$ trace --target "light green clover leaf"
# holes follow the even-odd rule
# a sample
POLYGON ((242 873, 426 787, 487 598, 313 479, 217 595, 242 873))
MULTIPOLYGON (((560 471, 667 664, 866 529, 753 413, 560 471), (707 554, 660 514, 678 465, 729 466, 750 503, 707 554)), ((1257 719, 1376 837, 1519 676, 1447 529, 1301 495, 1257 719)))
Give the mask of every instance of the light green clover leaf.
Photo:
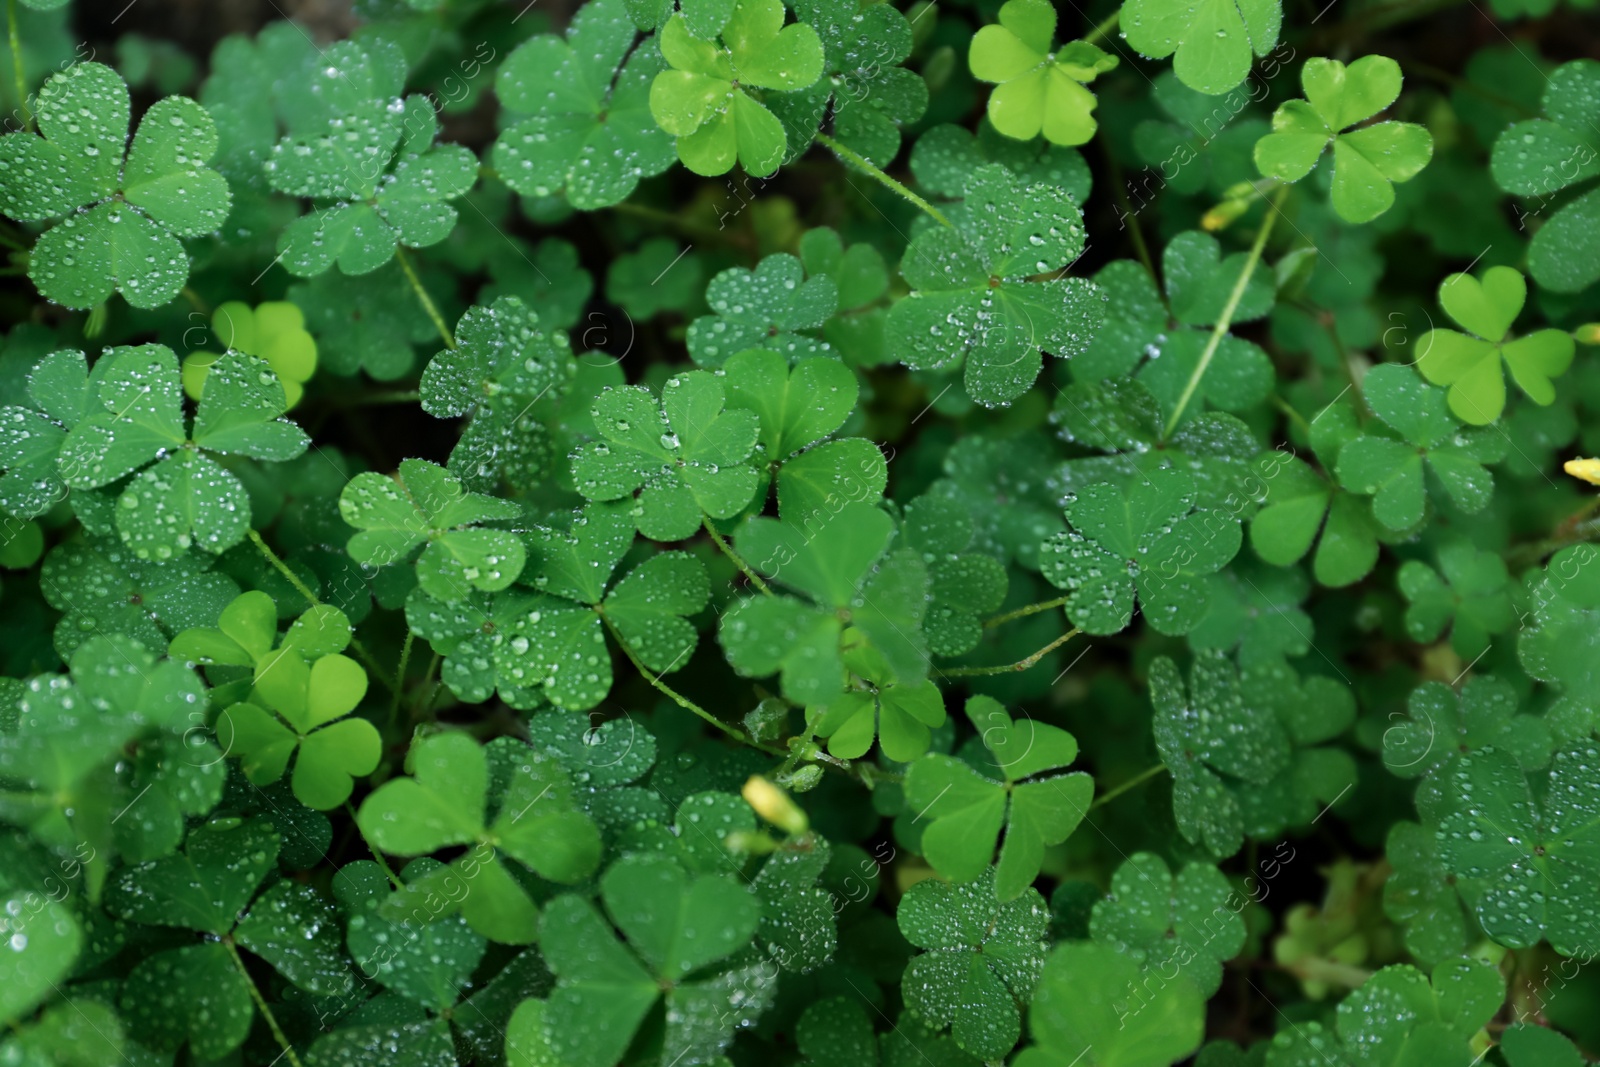
POLYGON ((931 878, 917 883, 903 897, 896 916, 901 931, 909 941, 925 950, 913 957, 904 975, 907 1009, 936 1029, 950 1027, 956 1043, 965 1051, 986 1061, 1003 1061, 1021 1035, 1021 1007, 1030 1001, 1044 963, 1049 911, 1039 893, 1031 888, 1009 900, 995 896, 993 869, 986 868, 978 880, 961 886, 931 878))
POLYGON ((1123 630, 1132 620, 1136 597, 1150 625, 1160 633, 1185 634, 1204 616, 1210 589, 1205 577, 1221 569, 1234 557, 1242 542, 1237 517, 1198 505, 1194 480, 1178 469, 1161 468, 1137 475, 1126 489, 1110 482, 1091 485, 1066 506, 1066 516, 1071 528, 1046 540, 1041 547, 1041 571, 1050 583, 1068 592, 1067 617, 1086 633, 1109 634, 1123 630))
POLYGON ((726 386, 722 378, 705 371, 693 371, 670 378, 662 387, 660 401, 639 385, 606 389, 593 404, 593 415, 601 440, 588 443, 573 457, 573 475, 579 492, 592 501, 609 501, 635 497, 639 532, 654 540, 668 542, 692 536, 708 518, 728 519, 743 510, 757 491, 758 473, 749 461, 759 430, 758 416, 746 410, 725 410, 726 386))
POLYGON ((1282 18, 1280 0, 1202 0, 1198 5, 1179 0, 1128 0, 1121 13, 1122 34, 1130 46, 1147 57, 1159 60, 1175 54, 1173 68, 1179 79, 1191 88, 1212 95, 1225 94, 1247 78, 1253 56, 1266 56, 1277 45, 1282 18))
POLYGON ((502 853, 552 881, 571 884, 592 874, 600 858, 600 837, 592 821, 573 806, 569 776, 559 763, 519 742, 507 739, 501 752, 503 777, 492 773, 491 753, 466 734, 445 732, 416 742, 408 758, 414 777, 392 779, 365 798, 356 816, 362 831, 375 847, 397 855, 418 856, 452 845, 474 846, 454 862, 410 884, 402 893, 412 895, 393 905, 404 913, 406 900, 424 898, 453 877, 469 890, 453 901, 468 924, 486 937, 512 944, 530 943, 535 938, 538 909, 503 863, 502 853), (497 810, 490 808, 491 781, 501 793, 497 810))
POLYGON ((657 125, 649 110, 650 83, 666 66, 654 47, 633 48, 635 34, 625 0, 596 0, 583 6, 573 18, 565 39, 548 33, 528 39, 513 51, 496 74, 496 94, 505 108, 527 116, 509 126, 496 142, 491 159, 498 174, 515 192, 544 198, 561 192, 576 209, 589 210, 618 203, 632 193, 639 180, 663 172, 674 159, 672 140, 657 125))
POLYGON ((1063 729, 1028 719, 1013 721, 998 702, 982 695, 968 700, 965 712, 981 736, 993 764, 979 770, 957 758, 939 754, 926 754, 908 768, 905 784, 907 804, 929 822, 922 834, 921 849, 934 869, 956 881, 972 881, 988 869, 999 842, 999 858, 994 870, 994 889, 1000 900, 1014 900, 1029 888, 1043 864, 1045 847, 1064 842, 1085 818, 1093 793, 1093 781, 1087 773, 1046 774, 1069 766, 1079 753, 1076 739, 1063 729))
POLYGON ((1503 190, 1536 200, 1535 215, 1554 193, 1587 183, 1588 189, 1559 208, 1534 231, 1528 250, 1529 269, 1540 285, 1557 292, 1577 293, 1600 279, 1600 188, 1590 182, 1600 171, 1600 61, 1582 58, 1559 66, 1543 82, 1542 116, 1502 126, 1489 163, 1495 181, 1503 190))
POLYGON ((1511 340, 1510 329, 1525 303, 1527 294, 1525 278, 1510 266, 1487 267, 1479 279, 1463 273, 1451 274, 1439 287, 1439 300, 1445 312, 1468 333, 1442 328, 1431 329, 1418 340, 1418 368, 1428 381, 1449 388, 1449 409, 1468 425, 1486 425, 1498 420, 1504 408, 1506 396, 1502 359, 1519 387, 1533 402, 1548 407, 1557 396, 1551 379, 1565 373, 1572 363, 1576 346, 1571 333, 1548 327, 1511 340))
MULTIPOLYGON (((267 301, 253 308, 241 301, 229 301, 219 306, 212 316, 213 336, 225 350, 236 350, 263 358, 278 377, 286 393, 287 409, 293 409, 302 397, 305 383, 311 379, 317 367, 317 344, 306 329, 303 313, 297 305, 286 301, 267 301)), ((201 351, 185 356, 182 376, 185 391, 192 399, 199 400, 211 365, 220 357, 214 352, 201 351)))
POLYGON ((815 30, 801 22, 784 26, 785 8, 780 0, 735 0, 732 12, 720 32, 720 42, 697 39, 682 12, 673 16, 659 32, 660 51, 671 68, 656 75, 650 89, 650 109, 659 126, 677 139, 677 155, 692 172, 712 176, 727 172, 737 161, 749 174, 762 177, 775 172, 788 147, 784 126, 750 90, 793 91, 812 86, 823 73, 825 52, 815 30))
POLYGON ((250 525, 250 502, 239 479, 212 458, 212 453, 280 462, 298 457, 310 443, 306 434, 282 416, 287 404, 283 388, 265 360, 233 350, 213 365, 191 429, 185 427, 179 366, 175 354, 163 345, 120 346, 106 351, 94 371, 99 391, 86 406, 89 412, 68 432, 57 462, 65 484, 90 490, 139 472, 120 494, 115 519, 119 535, 139 559, 172 560, 193 545, 218 554, 243 540, 250 525))
POLYGON ((463 490, 459 481, 440 466, 418 459, 405 459, 393 478, 366 471, 351 479, 339 496, 340 516, 359 531, 349 539, 348 551, 356 562, 384 566, 404 559, 420 545, 426 545, 416 563, 418 586, 438 600, 462 599, 473 589, 493 592, 505 589, 515 581, 526 563, 523 543, 509 531, 477 527, 477 523, 517 518, 521 510, 509 501, 463 490))
POLYGON ((973 37, 968 60, 975 78, 996 84, 987 104, 988 119, 1001 134, 1020 140, 1029 140, 1041 133, 1053 144, 1071 146, 1085 144, 1093 137, 1098 125, 1092 113, 1097 101, 1085 84, 1119 64, 1117 58, 1084 41, 1073 41, 1052 53, 1057 11, 1048 0, 1009 0, 999 8, 999 24, 982 27, 973 37))
POLYGON ((868 646, 846 653, 846 667, 863 679, 862 687, 853 687, 822 707, 808 711, 816 736, 828 738, 828 753, 845 760, 861 757, 871 748, 875 737, 887 759, 908 763, 927 752, 931 737, 930 730, 943 724, 946 718, 942 694, 933 682, 926 679, 906 686, 896 682, 877 651, 868 646))
POLYGON ((28 274, 45 297, 71 308, 93 308, 118 291, 135 308, 157 308, 173 299, 187 282, 190 264, 178 237, 193 237, 218 229, 228 214, 231 193, 223 176, 205 166, 218 147, 217 127, 205 109, 188 97, 166 97, 147 110, 129 147, 130 97, 123 78, 106 65, 87 61, 50 76, 36 102, 40 134, 23 131, 0 136, 0 212, 26 222, 67 216, 40 237, 29 257, 28 274))
POLYGON ((1336 60, 1316 58, 1305 61, 1301 77, 1307 100, 1286 101, 1273 115, 1273 131, 1256 143, 1255 160, 1263 175, 1294 183, 1308 174, 1331 143, 1335 160, 1331 200, 1336 213, 1348 223, 1368 222, 1387 211, 1394 203, 1393 183, 1408 181, 1423 169, 1432 157, 1433 141, 1427 129, 1417 124, 1388 121, 1350 130, 1390 106, 1399 95, 1402 77, 1398 63, 1386 56, 1368 55, 1346 65, 1336 60))

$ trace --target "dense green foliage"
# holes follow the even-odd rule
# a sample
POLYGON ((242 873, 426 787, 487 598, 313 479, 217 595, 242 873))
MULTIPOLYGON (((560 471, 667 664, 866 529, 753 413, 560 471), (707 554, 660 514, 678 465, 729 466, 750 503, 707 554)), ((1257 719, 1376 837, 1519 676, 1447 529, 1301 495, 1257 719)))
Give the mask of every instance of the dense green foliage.
POLYGON ((358 0, 348 23, 272 23, 183 45, 144 34, 178 7, 10 0, 0 143, 0 571, 0 1067, 229 1064, 299 1067, 1166 1067, 1574 1067, 1600 1056, 1600 445, 1600 70, 1592 0, 1348 0, 1129 0, 1079 9, 1042 0, 582 0, 554 6, 474 0, 358 0))

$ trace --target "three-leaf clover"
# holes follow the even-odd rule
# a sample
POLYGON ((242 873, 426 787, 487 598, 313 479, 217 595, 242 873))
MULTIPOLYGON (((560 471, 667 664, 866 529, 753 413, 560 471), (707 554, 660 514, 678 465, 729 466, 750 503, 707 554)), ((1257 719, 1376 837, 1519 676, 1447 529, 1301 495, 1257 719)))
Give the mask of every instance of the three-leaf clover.
POLYGON ((780 595, 747 598, 723 614, 718 635, 730 664, 744 677, 761 677, 780 672, 782 691, 795 702, 826 706, 845 690, 845 667, 840 645, 846 626, 853 626, 883 658, 890 673, 901 684, 913 684, 926 676, 927 664, 921 626, 926 604, 927 579, 924 564, 911 553, 889 550, 895 533, 893 520, 879 508, 859 501, 843 503, 835 513, 817 516, 805 527, 790 519, 751 518, 736 535, 735 548, 755 570, 804 595, 807 599, 780 595))
MULTIPOLYGON (((1489 167, 1497 184, 1508 192, 1537 200, 1540 210, 1551 196, 1600 175, 1600 102, 1600 61, 1580 59, 1561 65, 1545 79, 1540 118, 1517 121, 1502 129, 1494 145, 1489 167)), ((1600 246, 1595 235, 1600 231, 1600 187, 1591 184, 1587 191, 1561 206, 1535 230, 1527 251, 1530 271, 1542 286, 1558 292, 1580 292, 1600 277, 1600 246)))
POLYGON ((291 273, 304 278, 324 274, 336 261, 344 274, 359 275, 374 271, 394 258, 398 245, 419 249, 443 241, 453 229, 458 215, 448 202, 466 194, 477 180, 478 164, 473 152, 458 145, 433 145, 440 126, 431 101, 419 95, 398 100, 385 91, 394 87, 372 69, 378 65, 357 45, 344 41, 328 49, 313 76, 317 88, 328 87, 324 99, 344 105, 322 121, 308 123, 278 141, 264 165, 268 180, 277 191, 312 200, 321 206, 284 227, 277 242, 281 261, 291 273))
POLYGON ((988 101, 987 113, 996 130, 1014 139, 1029 140, 1043 132, 1047 141, 1072 147, 1089 142, 1098 127, 1092 111, 1098 101, 1085 85, 1101 73, 1114 69, 1119 60, 1087 41, 1073 41, 1052 53, 1057 14, 1049 0, 1009 0, 999 8, 999 24, 982 27, 973 37, 968 59, 975 78, 997 84, 988 101))
POLYGON ((339 496, 340 516, 359 531, 349 539, 349 555, 359 563, 384 566, 407 558, 419 545, 426 545, 416 563, 418 586, 438 600, 460 600, 472 590, 497 591, 508 588, 517 578, 526 562, 522 542, 509 531, 478 527, 478 523, 517 518, 521 512, 512 502, 463 490, 459 481, 443 468, 420 459, 405 459, 394 478, 366 471, 353 477, 339 496))
POLYGON ((931 600, 925 623, 930 650, 938 656, 958 656, 976 647, 983 634, 982 617, 997 612, 1005 598, 1009 582, 1003 562, 988 553, 969 550, 976 535, 977 525, 969 508, 961 501, 949 495, 927 493, 906 505, 903 532, 908 547, 921 552, 928 568, 931 600))
POLYGON ((1431 329, 1418 340, 1418 368, 1428 381, 1448 388, 1449 410, 1469 425, 1486 425, 1499 419, 1507 399, 1501 360, 1524 393, 1536 404, 1549 406, 1557 396, 1551 379, 1565 373, 1574 358, 1575 343, 1570 332, 1548 327, 1511 340, 1509 331, 1526 302, 1527 288, 1523 276, 1512 267, 1496 266, 1485 269, 1480 279, 1464 273, 1451 274, 1439 287, 1440 305, 1467 333, 1445 328, 1431 329))
POLYGON ((1078 744, 1072 733, 1028 718, 1015 722, 994 699, 981 696, 968 699, 965 712, 980 734, 991 761, 979 769, 961 759, 936 753, 925 755, 908 768, 905 783, 906 803, 927 822, 921 838, 921 850, 935 870, 956 881, 972 881, 989 868, 998 841, 1001 850, 994 871, 994 891, 1001 900, 1013 900, 1028 890, 1043 865, 1045 848, 1065 841, 1085 817, 1093 794, 1093 780, 1087 773, 1049 774, 1068 766, 1077 758, 1078 744))
POLYGON ((1442 546, 1437 553, 1438 569, 1421 560, 1409 560, 1402 564, 1397 575, 1397 586, 1408 601, 1404 621, 1408 635, 1418 642, 1435 642, 1449 626, 1451 643, 1458 654, 1470 662, 1488 648, 1491 636, 1509 631, 1516 620, 1509 587, 1509 576, 1503 559, 1498 554, 1480 551, 1468 542, 1458 541, 1442 546))
POLYGON ((660 52, 672 68, 658 73, 651 86, 649 99, 652 115, 663 130, 677 138, 678 158, 694 173, 713 176, 727 172, 737 161, 749 174, 761 177, 774 173, 789 147, 784 125, 750 90, 793 91, 811 87, 823 73, 825 53, 817 32, 803 22, 784 26, 785 10, 781 0, 733 0, 732 9, 720 31, 720 42, 696 38, 683 12, 673 15, 659 33, 660 52))
POLYGON ((545 197, 560 193, 577 209, 590 210, 618 203, 631 194, 640 179, 662 173, 674 159, 672 142, 649 113, 649 85, 665 65, 655 47, 634 47, 634 29, 625 0, 596 0, 579 8, 564 38, 549 33, 528 39, 508 56, 496 75, 496 95, 507 110, 527 115, 502 132, 491 157, 498 176, 510 187, 523 195, 545 197))
POLYGON ((424 898, 453 877, 465 883, 468 890, 453 901, 469 925, 489 939, 513 944, 534 941, 539 911, 500 857, 504 854, 550 881, 573 884, 594 872, 602 846, 595 824, 573 805, 568 774, 556 760, 510 738, 489 750, 465 734, 451 732, 424 738, 414 745, 408 759, 414 777, 397 778, 382 785, 363 801, 356 817, 364 835, 377 848, 396 855, 421 856, 449 846, 473 846, 452 863, 409 885, 405 893, 424 898))
POLYGON ((82 928, 69 907, 38 892, 9 892, 0 906, 0 935, 5 938, 9 950, 0 956, 0 1021, 9 1027, 22 1019, 59 989, 59 983, 66 980, 82 948, 84 939, 82 928))
POLYGON ((1423 519, 1428 495, 1425 467, 1435 475, 1453 504, 1465 513, 1481 511, 1493 497, 1493 478, 1483 464, 1501 460, 1507 448, 1507 438, 1487 429, 1462 429, 1447 408, 1443 391, 1422 381, 1411 368, 1385 363, 1370 370, 1362 384, 1368 405, 1392 433, 1371 432, 1346 443, 1338 454, 1337 471, 1340 482, 1348 491, 1373 497, 1373 514, 1382 525, 1396 531, 1411 529, 1423 519))
POLYGON ((28 274, 44 297, 71 308, 94 308, 119 291, 133 307, 158 308, 176 296, 188 280, 189 262, 179 239, 217 230, 229 213, 230 195, 226 179, 205 165, 219 145, 215 123, 205 109, 187 97, 166 97, 146 111, 129 147, 130 96, 123 78, 106 65, 86 61, 51 76, 37 98, 38 135, 23 130, 0 137, 0 211, 22 221, 67 217, 40 237, 29 256, 28 274))
MULTIPOLYGON (((277 376, 285 391, 288 410, 294 408, 302 397, 305 383, 311 379, 317 368, 317 344, 306 329, 303 313, 297 305, 286 301, 267 301, 253 308, 241 301, 230 301, 219 306, 212 317, 212 333, 226 350, 235 350, 263 358, 277 376)), ((201 351, 185 356, 182 376, 185 393, 199 401, 209 369, 220 356, 214 352, 201 351)))
POLYGON ((669 856, 641 854, 620 858, 600 879, 600 892, 610 923, 590 901, 575 895, 559 896, 546 907, 540 921, 539 944, 558 981, 545 1006, 544 1037, 558 1062, 575 1067, 610 1067, 621 1060, 646 1016, 664 998, 667 1009, 660 1064, 696 1065, 712 1062, 730 1042, 735 1029, 753 1022, 773 996, 776 972, 761 963, 741 962, 737 954, 755 937, 761 914, 759 900, 730 875, 716 874, 689 875, 669 856), (619 943, 612 924, 627 938, 619 943))
POLYGON ((1054 586, 1068 591, 1067 615, 1074 625, 1091 634, 1113 634, 1125 628, 1133 617, 1136 597, 1152 627, 1163 634, 1186 634, 1205 614, 1210 587, 1205 578, 1228 564, 1242 544, 1238 520, 1227 512, 1198 506, 1194 479, 1178 469, 1159 468, 1136 474, 1127 488, 1111 483, 1095 483, 1076 496, 1065 508, 1070 530, 1049 537, 1041 546, 1041 572, 1054 586))
POLYGON ((1280 0, 1202 0, 1197 5, 1180 0, 1129 0, 1121 13, 1122 34, 1131 47, 1153 60, 1174 56, 1173 68, 1181 82, 1205 94, 1220 95, 1240 84, 1248 76, 1253 56, 1266 56, 1277 45, 1282 19, 1280 0))
POLYGON ((1104 295, 1088 280, 1060 276, 1085 247, 1081 210, 1069 193, 1050 185, 1023 185, 1004 165, 989 165, 974 171, 961 204, 949 209, 953 225, 926 227, 913 238, 899 269, 914 291, 891 307, 886 326, 888 344, 908 366, 921 370, 952 371, 964 365, 967 393, 986 406, 1008 405, 1031 386, 1043 368, 1042 351, 1067 359, 1085 349, 1105 315, 1104 295))
POLYGON ((734 266, 715 275, 705 293, 712 314, 699 317, 690 326, 687 342, 691 356, 700 366, 719 368, 733 355, 747 349, 768 349, 791 359, 827 353, 829 345, 799 331, 820 329, 837 310, 839 295, 835 281, 826 274, 806 279, 801 261, 787 253, 776 253, 764 257, 753 271, 734 266))
POLYGON ((946 718, 942 695, 933 681, 925 679, 911 684, 899 684, 875 650, 868 646, 846 653, 845 666, 862 679, 862 685, 846 691, 812 713, 814 734, 828 739, 828 753, 845 760, 861 757, 872 747, 875 736, 886 758, 907 763, 928 751, 932 729, 942 725, 946 718))
POLYGON ((1547 764, 1552 746, 1550 730, 1541 717, 1519 714, 1519 700, 1509 684, 1495 675, 1470 678, 1458 694, 1440 682, 1425 682, 1412 691, 1407 703, 1408 718, 1391 726, 1382 734, 1384 766, 1400 777, 1419 777, 1466 754, 1490 748, 1510 755, 1524 770, 1532 771, 1547 764))
POLYGON ((1140 963, 1165 975, 1171 969, 1177 969, 1207 997, 1215 994, 1222 981, 1222 964, 1245 947, 1246 926, 1237 909, 1227 905, 1234 892, 1226 877, 1212 864, 1189 863, 1175 876, 1158 855, 1142 851, 1127 858, 1114 874, 1109 895, 1094 905, 1089 924, 1093 939, 1131 949, 1140 963))
POLYGON ((1600 605, 1600 555, 1590 544, 1568 546, 1553 556, 1543 571, 1530 575, 1527 584, 1533 607, 1533 624, 1520 631, 1518 645, 1519 660, 1532 677, 1559 687, 1567 700, 1590 706, 1600 699, 1600 605))
POLYGON ((1038 891, 1029 888, 1013 899, 997 899, 993 886, 994 872, 987 868, 978 880, 961 886, 931 878, 915 884, 901 900, 896 919, 906 939, 925 950, 912 958, 903 978, 907 1009, 935 1028, 950 1027, 958 1046, 985 1061, 1003 1061, 1021 1035, 1021 1006, 1029 1002, 1044 962, 1049 911, 1038 891))
POLYGON ((264 360, 239 352, 228 352, 213 365, 191 429, 185 426, 179 364, 173 352, 162 344, 114 347, 103 355, 89 378, 77 382, 88 398, 79 400, 88 413, 74 425, 61 445, 57 464, 66 485, 87 490, 106 485, 139 471, 119 495, 115 521, 121 538, 139 559, 171 560, 195 545, 217 554, 243 540, 250 526, 250 501, 240 480, 211 455, 241 455, 280 463, 301 455, 310 442, 306 434, 282 416, 287 406, 283 387, 264 360))
POLYGON ((1272 119, 1273 131, 1256 143, 1255 160, 1263 175, 1294 183, 1308 174, 1331 144, 1334 160, 1331 200, 1336 213, 1347 222, 1364 223, 1384 214, 1394 203, 1393 183, 1408 181, 1422 170, 1432 158, 1433 142, 1428 130, 1418 124, 1390 121, 1354 128, 1390 106, 1398 96, 1403 80, 1398 63, 1384 55, 1368 55, 1349 64, 1322 58, 1307 59, 1300 76, 1307 100, 1291 100, 1279 106, 1272 119))
POLYGON ((709 517, 723 520, 738 514, 750 503, 758 484, 757 470, 748 463, 759 432, 758 416, 746 410, 724 410, 727 389, 723 378, 704 371, 693 371, 667 379, 659 401, 641 386, 609 387, 593 404, 593 420, 602 440, 588 443, 572 457, 573 476, 579 492, 592 501, 611 501, 635 496, 639 532, 654 540, 668 542, 692 536, 709 517))

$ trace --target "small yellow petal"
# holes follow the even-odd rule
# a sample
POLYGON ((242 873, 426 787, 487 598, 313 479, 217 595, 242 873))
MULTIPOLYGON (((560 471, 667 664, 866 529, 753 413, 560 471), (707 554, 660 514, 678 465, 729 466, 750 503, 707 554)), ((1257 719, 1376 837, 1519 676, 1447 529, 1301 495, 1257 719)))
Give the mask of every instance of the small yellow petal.
POLYGON ((1567 461, 1564 466, 1565 472, 1574 477, 1594 485, 1600 485, 1600 459, 1592 458, 1582 458, 1567 461))

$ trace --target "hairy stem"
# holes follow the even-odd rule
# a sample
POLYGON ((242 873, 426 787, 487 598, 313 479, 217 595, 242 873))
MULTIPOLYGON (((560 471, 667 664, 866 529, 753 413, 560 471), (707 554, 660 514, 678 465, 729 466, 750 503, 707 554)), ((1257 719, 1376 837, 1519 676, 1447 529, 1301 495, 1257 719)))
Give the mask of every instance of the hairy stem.
POLYGON ((1055 608, 1065 606, 1069 597, 1064 596, 1032 604, 995 616, 984 621, 982 625, 985 629, 995 627, 1016 619, 1029 616, 1055 608))
POLYGON ((226 946, 239 972, 245 980, 253 1000, 292 1067, 304 1067, 302 1062, 287 1038, 270 1007, 248 970, 232 939, 224 939, 222 943, 226 946))
POLYGON ((845 146, 829 135, 819 132, 815 136, 816 141, 831 150, 843 160, 874 179, 923 211, 941 225, 947 227, 953 226, 946 216, 930 203, 867 159, 845 146))
POLYGON ((770 587, 733 549, 715 528, 709 516, 703 516, 703 525, 713 542, 723 554, 727 556, 745 576, 749 582, 767 596, 775 595, 770 587))
POLYGON ((984 676, 1024 671, 1034 666, 1049 653, 1064 644, 1080 632, 1076 627, 1029 656, 1015 663, 995 666, 955 668, 941 671, 944 676, 951 677, 984 676))
POLYGON ((1266 242, 1281 211, 1281 205, 1290 186, 1285 185, 1279 189, 1270 202, 1268 211, 1220 316, 1194 369, 1162 433, 1162 439, 1167 440, 1176 428, 1227 332, 1256 267, 1260 262, 1266 242))
POLYGON ((389 718, 389 724, 392 729, 397 721, 399 709, 407 671, 414 641, 414 633, 408 628, 405 635, 395 676, 396 684, 393 689, 389 718))
POLYGON ((447 324, 433 301, 422 284, 403 247, 396 245, 396 257, 420 303, 448 348, 452 349, 456 348, 456 342, 447 324))

